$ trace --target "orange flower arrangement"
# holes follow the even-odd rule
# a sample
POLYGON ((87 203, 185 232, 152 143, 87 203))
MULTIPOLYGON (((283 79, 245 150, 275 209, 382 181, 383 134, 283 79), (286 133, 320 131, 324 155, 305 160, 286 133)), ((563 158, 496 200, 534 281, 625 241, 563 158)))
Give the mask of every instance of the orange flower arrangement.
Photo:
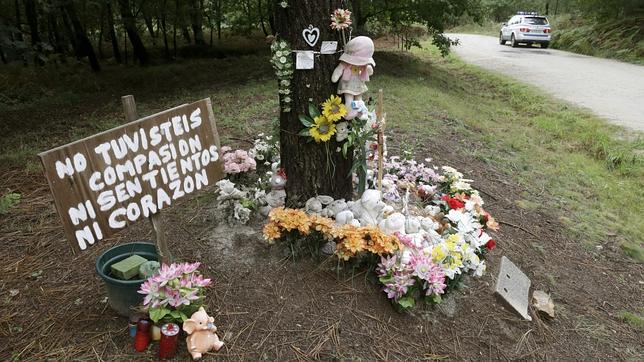
POLYGON ((308 236, 313 230, 320 233, 326 240, 332 240, 336 242, 336 253, 340 258, 347 260, 361 252, 367 252, 378 255, 391 254, 400 248, 400 242, 397 237, 384 234, 377 226, 357 227, 350 225, 335 226, 333 219, 314 215, 309 216, 303 211, 294 209, 276 208, 269 213, 269 221, 263 229, 265 239, 271 244, 283 236, 285 232, 296 230, 303 236, 308 236))

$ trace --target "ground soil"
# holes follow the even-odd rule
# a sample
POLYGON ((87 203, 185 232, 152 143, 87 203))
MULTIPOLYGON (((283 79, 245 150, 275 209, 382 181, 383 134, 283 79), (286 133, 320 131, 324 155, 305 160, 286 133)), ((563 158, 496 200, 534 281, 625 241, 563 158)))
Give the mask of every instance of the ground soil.
MULTIPOLYGON (((217 353, 208 354, 204 359, 257 360, 408 360, 437 359, 470 360, 641 360, 644 355, 644 335, 618 317, 621 311, 641 311, 644 267, 625 258, 608 240, 601 250, 584 250, 579 240, 571 240, 555 215, 522 209, 515 204, 527 191, 548 198, 546 190, 524 190, 517 186, 509 175, 464 153, 471 145, 454 133, 431 139, 418 139, 416 134, 393 133, 390 138, 404 144, 415 143, 425 152, 416 158, 432 157, 436 165, 450 164, 472 179, 486 201, 488 210, 501 222, 497 248, 489 254, 488 271, 483 278, 467 280, 467 287, 452 294, 439 308, 418 308, 409 313, 398 313, 364 272, 336 271, 333 258, 322 262, 309 259, 292 260, 278 247, 267 247, 261 236, 262 220, 256 220, 246 227, 230 227, 216 218, 214 197, 211 189, 181 202, 162 214, 170 247, 178 260, 203 262, 203 272, 215 281, 207 295, 207 310, 214 316, 226 346, 217 353), (533 321, 525 321, 499 304, 492 293, 501 255, 507 256, 531 278, 534 287, 552 294, 557 314, 554 320, 543 320, 531 310, 533 321)), ((127 319, 118 316, 107 306, 104 288, 94 269, 95 258, 105 249, 120 242, 151 239, 151 226, 143 221, 82 254, 73 255, 66 240, 46 182, 40 173, 31 173, 21 167, 0 165, 0 190, 13 190, 24 195, 21 203, 0 218, 0 346, 0 360, 156 360, 157 346, 153 345, 146 353, 136 353, 127 332, 127 319)), ((82 119, 94 109, 66 110, 82 119)), ((183 341, 176 360, 189 359, 183 341)))

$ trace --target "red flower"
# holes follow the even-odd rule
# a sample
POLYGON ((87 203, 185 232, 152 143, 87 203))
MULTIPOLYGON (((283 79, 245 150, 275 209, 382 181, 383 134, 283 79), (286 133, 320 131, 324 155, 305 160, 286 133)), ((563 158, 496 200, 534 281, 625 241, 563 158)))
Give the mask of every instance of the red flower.
POLYGON ((447 202, 451 210, 452 209, 460 209, 465 207, 465 203, 456 199, 457 198, 452 198, 448 195, 444 195, 442 198, 442 200, 447 202))
POLYGON ((496 245, 496 241, 494 239, 491 239, 486 243, 485 247, 489 250, 490 250, 494 249, 496 245))

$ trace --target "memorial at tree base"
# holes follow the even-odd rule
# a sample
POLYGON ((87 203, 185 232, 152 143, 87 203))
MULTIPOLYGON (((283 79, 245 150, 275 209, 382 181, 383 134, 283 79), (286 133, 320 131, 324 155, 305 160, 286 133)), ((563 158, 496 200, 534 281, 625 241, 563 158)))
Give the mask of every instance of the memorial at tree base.
MULTIPOLYGON (((260 136, 249 151, 220 146, 209 98, 152 115, 102 133, 40 154, 68 240, 81 252, 143 218, 151 218, 159 242, 164 240, 156 214, 186 196, 215 184, 219 211, 231 225, 247 223, 253 217, 268 217, 262 233, 268 243, 285 245, 291 256, 312 255, 335 255, 338 274, 344 266, 376 276, 379 286, 398 311, 408 310, 421 302, 438 304, 444 295, 459 285, 464 275, 480 276, 486 271, 485 256, 497 243, 488 232, 499 228, 493 217, 483 208, 483 199, 461 172, 446 166, 440 167, 386 154, 384 91, 379 90, 376 104, 369 100, 367 83, 374 72, 374 43, 369 37, 347 35, 351 12, 338 7, 329 15, 319 7, 292 7, 287 4, 276 8, 276 18, 297 16, 298 21, 286 24, 271 46, 272 60, 278 80, 280 103, 279 145, 272 136, 260 136), (293 30, 303 22, 309 23, 301 32, 293 30)), ((197 270, 201 263, 169 263, 169 253, 163 252, 158 266, 137 254, 114 258, 97 268, 100 274, 111 269, 111 276, 126 280, 141 276, 137 293, 145 297, 137 312, 130 317, 135 350, 144 352, 152 341, 160 340, 159 352, 163 359, 175 354, 179 325, 188 333, 187 348, 193 359, 224 346, 206 309, 204 289, 212 283, 197 270)), ((136 111, 123 99, 129 119, 134 121, 136 111)))

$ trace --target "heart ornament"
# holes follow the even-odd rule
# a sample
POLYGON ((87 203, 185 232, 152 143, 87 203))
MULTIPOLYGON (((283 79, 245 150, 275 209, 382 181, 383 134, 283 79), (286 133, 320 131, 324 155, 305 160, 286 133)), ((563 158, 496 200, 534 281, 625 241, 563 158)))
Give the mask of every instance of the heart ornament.
POLYGON ((304 29, 302 33, 303 37, 305 41, 309 46, 314 47, 318 41, 319 40, 320 34, 319 28, 315 27, 314 26, 310 24, 307 29, 304 29))

